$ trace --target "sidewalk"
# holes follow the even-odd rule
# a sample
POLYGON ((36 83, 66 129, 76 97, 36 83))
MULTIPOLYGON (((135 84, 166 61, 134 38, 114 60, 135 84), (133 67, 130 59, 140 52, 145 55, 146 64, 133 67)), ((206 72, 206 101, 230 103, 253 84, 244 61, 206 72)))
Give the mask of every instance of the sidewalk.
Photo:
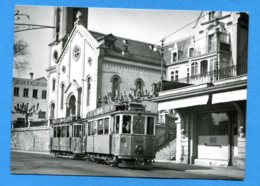
POLYGON ((19 150, 11 150, 11 152, 15 152, 24 153, 28 153, 37 154, 41 154, 50 155, 50 152, 38 151, 33 151, 19 150))
POLYGON ((195 165, 191 165, 178 163, 174 161, 171 161, 155 160, 155 165, 157 164, 164 167, 176 170, 183 171, 189 173, 197 174, 210 175, 215 175, 225 177, 229 177, 230 179, 243 180, 244 178, 244 170, 232 167, 212 167, 195 165))

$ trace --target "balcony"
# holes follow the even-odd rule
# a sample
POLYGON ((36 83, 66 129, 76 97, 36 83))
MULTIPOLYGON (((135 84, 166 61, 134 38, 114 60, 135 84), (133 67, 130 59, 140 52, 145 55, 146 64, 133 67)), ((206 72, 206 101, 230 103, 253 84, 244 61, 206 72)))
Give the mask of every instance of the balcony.
MULTIPOLYGON (((197 57, 205 55, 210 54, 217 52, 217 49, 219 49, 219 51, 226 51, 230 52, 230 35, 225 33, 220 33, 218 37, 219 37, 219 39, 215 38, 217 37, 215 36, 208 37, 207 42, 209 43, 205 44, 202 48, 196 48, 190 51, 189 52, 189 56, 190 58, 197 57), (217 47, 217 45, 219 42, 219 47, 217 47)), ((195 41, 194 45, 196 46, 200 46, 202 44, 200 43, 196 43, 195 41)), ((197 40, 200 41, 200 40, 201 39, 197 40)))
POLYGON ((204 73, 191 76, 179 79, 177 81, 173 81, 175 82, 189 84, 201 84, 223 80, 233 77, 247 74, 247 63, 242 63, 240 64, 223 68, 217 70, 211 71, 204 73))

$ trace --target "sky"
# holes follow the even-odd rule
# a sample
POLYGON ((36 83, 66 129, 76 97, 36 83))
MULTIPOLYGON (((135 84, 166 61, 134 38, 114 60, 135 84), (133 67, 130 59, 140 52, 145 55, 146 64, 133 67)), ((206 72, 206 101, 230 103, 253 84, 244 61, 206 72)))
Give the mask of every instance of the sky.
MULTIPOLYGON (((89 8, 89 12, 88 29, 91 30, 107 34, 112 33, 113 35, 146 42, 154 44, 158 44, 161 39, 197 19, 200 13, 199 11, 154 10, 134 9, 121 9, 89 8)), ((54 29, 49 29, 31 30, 32 31, 18 32, 14 33, 14 37, 17 39, 21 39, 25 41, 29 44, 29 53, 25 57, 30 61, 30 69, 28 69, 26 73, 18 73, 14 71, 13 77, 29 78, 29 73, 33 71, 35 79, 43 76, 47 77, 46 68, 47 70, 50 56, 48 44, 52 42, 54 29)), ((37 6, 16 6, 15 9, 19 11, 20 14, 28 14, 30 18, 29 19, 24 16, 20 19, 15 21, 15 23, 23 23, 45 25, 50 26, 54 26, 54 7, 47 6, 43 7, 37 6)), ((181 38, 189 36, 192 34, 192 25, 173 35, 165 40, 165 43, 181 38)))

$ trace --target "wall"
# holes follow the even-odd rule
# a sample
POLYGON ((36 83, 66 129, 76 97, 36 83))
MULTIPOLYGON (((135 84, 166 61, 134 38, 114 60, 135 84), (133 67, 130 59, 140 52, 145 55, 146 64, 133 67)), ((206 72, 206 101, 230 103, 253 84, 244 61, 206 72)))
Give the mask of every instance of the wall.
POLYGON ((12 131, 11 146, 11 150, 31 151, 45 152, 49 152, 49 127, 30 127, 32 128, 27 128, 13 129, 12 131))

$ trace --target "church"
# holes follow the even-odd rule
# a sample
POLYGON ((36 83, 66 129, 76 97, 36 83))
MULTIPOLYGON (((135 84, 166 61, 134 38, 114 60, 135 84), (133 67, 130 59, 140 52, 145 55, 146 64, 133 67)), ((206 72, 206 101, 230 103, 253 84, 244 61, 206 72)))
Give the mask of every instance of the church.
POLYGON ((54 35, 53 42, 49 44, 50 48, 50 58, 48 70, 48 91, 49 95, 48 104, 48 115, 51 123, 53 119, 62 118, 72 118, 76 119, 85 118, 89 111, 110 103, 129 102, 134 100, 142 101, 146 105, 146 109, 156 113, 157 111, 157 103, 151 103, 148 99, 144 99, 145 97, 149 98, 152 93, 151 91, 152 84, 160 82, 161 76, 161 56, 159 52, 151 50, 151 44, 120 37, 110 34, 105 34, 88 30, 88 8, 73 8, 57 7, 55 10, 55 21, 56 29, 54 35))

